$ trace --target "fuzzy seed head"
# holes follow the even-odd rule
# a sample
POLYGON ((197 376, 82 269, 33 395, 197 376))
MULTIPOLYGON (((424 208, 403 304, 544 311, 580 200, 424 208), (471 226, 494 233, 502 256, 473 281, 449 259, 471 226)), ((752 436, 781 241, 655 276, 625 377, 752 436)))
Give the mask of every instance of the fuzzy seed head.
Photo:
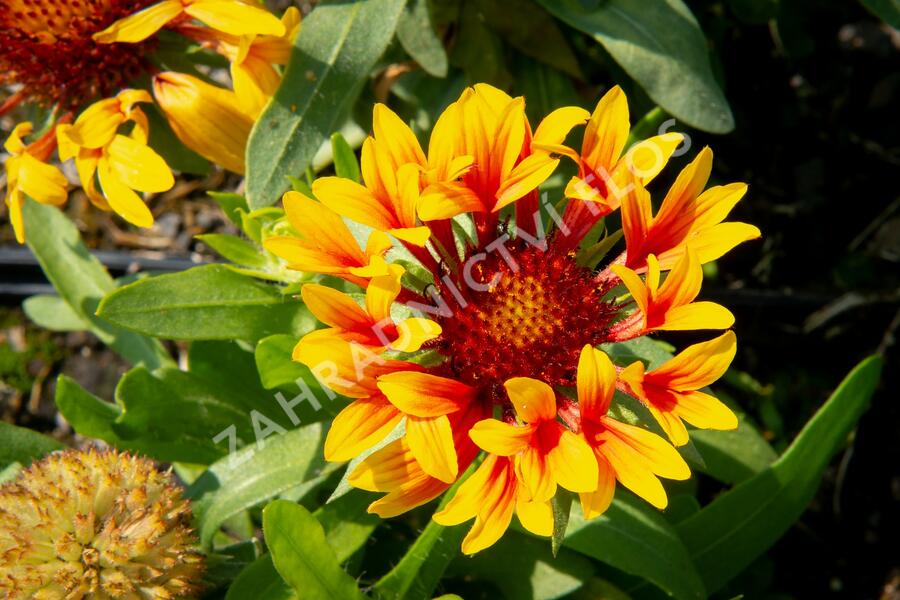
POLYGON ((120 599, 169 600, 193 598, 197 595, 203 564, 190 526, 190 508, 169 474, 159 472, 150 460, 110 450, 89 449, 82 451, 71 450, 53 454, 34 464, 0 488, 0 598, 11 600, 30 598, 43 600, 120 599))

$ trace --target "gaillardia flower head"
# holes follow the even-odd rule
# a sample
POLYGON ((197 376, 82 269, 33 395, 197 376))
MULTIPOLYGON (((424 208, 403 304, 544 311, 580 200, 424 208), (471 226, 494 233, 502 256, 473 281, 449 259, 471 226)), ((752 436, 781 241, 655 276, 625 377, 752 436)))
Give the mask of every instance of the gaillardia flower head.
POLYGON ((368 508, 384 518, 399 514, 441 495, 473 466, 474 471, 435 519, 447 525, 476 520, 462 546, 467 554, 486 548, 503 534, 515 513, 525 528, 541 536, 553 532, 551 501, 560 489, 579 494, 584 515, 589 519, 607 510, 617 482, 661 509, 668 502, 660 478, 686 479, 689 467, 666 438, 636 423, 619 422, 613 407, 617 390, 647 405, 675 445, 686 443, 686 425, 726 430, 738 424, 728 407, 699 390, 721 376, 734 354, 734 334, 692 347, 661 367, 645 372, 642 363, 617 365, 599 346, 625 342, 654 331, 728 329, 735 321, 729 310, 697 299, 702 281, 701 265, 760 232, 750 225, 721 223, 745 190, 743 183, 704 189, 712 153, 706 150, 680 175, 654 219, 644 185, 665 166, 681 136, 662 135, 627 147, 629 124, 624 95, 616 88, 601 100, 593 114, 576 107, 557 109, 533 130, 524 113, 524 101, 484 84, 466 90, 438 119, 425 153, 408 127, 384 105, 375 107, 374 136, 362 145, 362 183, 333 176, 317 180, 311 188, 318 200, 290 194, 284 199, 288 216, 304 239, 272 238, 265 246, 298 268, 338 276, 366 288, 363 307, 347 295, 312 282, 301 290, 312 311, 328 327, 301 338, 293 354, 333 390, 354 399, 333 421, 325 448, 327 460, 347 461, 373 448, 393 432, 395 438, 361 460, 347 479, 354 486, 387 494, 368 508), (621 207, 627 248, 604 268, 595 268, 578 252, 598 220, 621 207), (542 201, 537 189, 558 167, 561 155, 576 161, 580 174, 566 187, 567 207, 560 215, 556 201, 542 201), (335 216, 361 222, 380 243, 364 251, 335 216), (581 152, 562 146, 571 130, 586 124, 581 152), (325 216, 336 223, 325 231, 313 226, 325 216), (384 245, 385 234, 395 238, 393 250, 384 245))
POLYGON ((92 450, 55 453, 36 463, 0 488, 0 596, 13 600, 32 598, 111 599, 139 598, 163 600, 196 598, 203 565, 190 527, 190 508, 168 474, 160 473, 149 460, 112 451, 92 450))
POLYGON ((14 97, 16 101, 38 102, 47 106, 59 104, 65 109, 72 109, 92 99, 112 94, 146 70, 149 64, 145 58, 152 42, 137 44, 102 44, 92 37, 119 19, 150 4, 150 0, 0 0, 0 86, 18 85, 22 87, 14 97))

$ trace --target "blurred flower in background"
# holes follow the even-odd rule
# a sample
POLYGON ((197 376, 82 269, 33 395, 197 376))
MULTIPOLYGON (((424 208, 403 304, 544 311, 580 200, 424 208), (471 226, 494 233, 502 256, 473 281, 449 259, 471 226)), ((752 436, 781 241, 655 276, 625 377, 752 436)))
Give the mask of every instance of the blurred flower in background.
POLYGON ((82 188, 94 207, 115 212, 131 223, 144 228, 153 225, 153 216, 137 192, 157 193, 170 189, 175 182, 165 156, 171 152, 166 136, 151 137, 149 121, 135 103, 152 103, 150 77, 166 68, 163 48, 189 57, 191 49, 208 49, 229 59, 232 91, 211 82, 228 78, 225 71, 204 66, 199 60, 192 76, 168 71, 152 78, 156 102, 182 145, 226 169, 243 175, 245 146, 252 124, 277 88, 300 24, 300 12, 292 6, 280 19, 259 5, 236 0, 143 2, 58 0, 3 0, 0 13, 0 114, 38 114, 27 127, 18 127, 8 142, 6 203, 20 244, 26 238, 20 214, 24 194, 42 202, 65 203, 65 178, 51 177, 41 189, 35 189, 33 173, 54 171, 54 152, 59 144, 58 161, 74 159, 82 188), (123 100, 118 116, 107 110, 123 100), (25 141, 33 131, 36 139, 25 141))

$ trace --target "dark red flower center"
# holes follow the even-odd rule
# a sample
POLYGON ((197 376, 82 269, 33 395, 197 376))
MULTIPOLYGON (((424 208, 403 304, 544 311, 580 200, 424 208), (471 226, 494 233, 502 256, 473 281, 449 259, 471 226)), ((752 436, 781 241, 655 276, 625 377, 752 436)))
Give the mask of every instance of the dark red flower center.
POLYGON ((25 99, 49 106, 58 103, 65 109, 73 109, 89 101, 113 94, 147 70, 148 64, 144 57, 154 42, 101 44, 94 41, 91 36, 114 22, 151 4, 153 0, 0 0, 0 86, 22 85, 25 99))
MULTIPOLYGON (((535 378, 556 386, 574 386, 579 353, 585 344, 596 345, 606 340, 609 325, 615 318, 617 306, 603 298, 610 288, 596 280, 592 271, 578 265, 571 254, 562 255, 520 242, 507 242, 506 251, 485 254, 456 277, 455 282, 465 301, 464 306, 452 305, 454 315, 438 319, 443 331, 437 347, 448 359, 441 368, 450 376, 481 389, 495 402, 503 402, 507 397, 501 385, 509 378, 523 376, 535 378)), ((447 283, 443 281, 441 292, 443 299, 455 297, 447 283)))

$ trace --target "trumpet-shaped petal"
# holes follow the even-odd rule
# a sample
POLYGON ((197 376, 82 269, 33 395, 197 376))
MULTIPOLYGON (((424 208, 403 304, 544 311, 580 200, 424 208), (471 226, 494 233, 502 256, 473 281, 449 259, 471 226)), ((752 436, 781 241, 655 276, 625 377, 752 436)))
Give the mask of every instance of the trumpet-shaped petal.
POLYGON ((105 149, 104 154, 111 171, 120 182, 129 188, 145 192, 161 192, 171 189, 174 184, 174 178, 170 169, 161 156, 144 144, 140 143, 129 137, 116 135, 105 149))
POLYGON ((619 86, 615 86, 606 93, 598 103, 585 128, 583 145, 581 154, 584 161, 596 170, 601 166, 606 167, 610 173, 619 158, 627 140, 630 130, 628 105, 624 93, 619 86))
POLYGON ((405 438, 401 438, 390 443, 363 460, 349 476, 348 481, 352 486, 369 491, 388 492, 386 496, 372 503, 367 511, 376 514, 383 518, 393 517, 428 502, 448 489, 449 484, 427 474, 418 463, 405 438))
POLYGON ((407 415, 406 422, 406 439, 412 453, 423 470, 429 475, 447 483, 452 483, 456 480, 458 473, 458 464, 450 422, 446 416, 428 417, 419 417, 407 415))
POLYGON ((247 139, 253 124, 252 118, 245 113, 236 95, 231 91, 208 84, 192 76, 173 72, 165 72, 155 76, 153 82, 154 95, 173 130, 184 144, 199 154, 233 172, 243 174, 245 166, 244 158, 247 139))
POLYGON ((7 176, 5 202, 8 208, 11 222, 18 243, 25 243, 25 231, 22 211, 26 195, 40 203, 58 205, 64 203, 67 197, 67 180, 59 169, 44 162, 47 152, 40 148, 40 141, 28 146, 22 140, 34 130, 30 121, 16 124, 3 146, 10 155, 4 165, 7 176))
MULTIPOLYGON (((112 142, 120 126, 129 120, 134 120, 137 114, 143 115, 134 105, 140 102, 152 102, 150 95, 144 90, 124 90, 115 97, 102 100, 96 102, 82 112, 71 127, 66 128, 66 137, 75 146, 92 149, 102 148, 112 142)), ((61 149, 61 158, 64 160, 70 157, 63 154, 61 149)))
POLYGON ((479 467, 460 487, 454 496, 441 511, 434 514, 433 518, 437 523, 447 526, 457 525, 474 518, 475 522, 462 543, 462 549, 465 554, 474 554, 494 544, 508 528, 513 514, 517 514, 523 526, 536 535, 548 536, 552 534, 553 526, 552 511, 549 502, 532 502, 524 498, 515 474, 513 463, 509 458, 488 455, 479 467))
MULTIPOLYGON (((400 331, 391 316, 391 308, 400 291, 400 279, 405 270, 400 265, 387 265, 387 274, 372 277, 367 286, 364 308, 359 306, 353 298, 339 291, 317 284, 306 284, 300 292, 307 306, 316 317, 331 328, 327 333, 336 337, 346 339, 379 350, 387 348, 398 349, 393 342, 400 340, 402 347, 410 351, 441 333, 440 326, 426 319, 418 318, 409 323, 400 331)), ((325 335, 327 331, 317 331, 310 335, 317 339, 325 335)))
POLYGON ((738 422, 733 412, 717 399, 698 390, 712 383, 724 374, 735 354, 736 346, 734 333, 729 331, 715 339, 691 346, 653 371, 646 373, 641 362, 632 363, 622 371, 619 378, 631 393, 647 405, 672 442, 678 446, 688 442, 688 434, 682 420, 700 428, 727 430, 737 428, 738 422))
POLYGON ((654 255, 647 256, 647 272, 646 281, 642 281, 635 271, 621 265, 612 265, 612 269, 621 279, 633 296, 640 312, 642 323, 639 331, 713 329, 725 329, 734 324, 734 318, 730 311, 719 305, 709 302, 693 302, 700 290, 702 279, 702 269, 695 253, 689 249, 681 258, 661 286, 659 285, 661 268, 654 255))
POLYGON ((314 331, 300 339, 293 352, 293 360, 308 366, 322 384, 338 393, 351 398, 365 398, 380 393, 376 384, 377 377, 397 371, 411 370, 416 371, 423 370, 420 366, 413 363, 384 358, 365 345, 331 337, 320 337, 314 331))
POLYGON ((500 456, 514 456, 524 451, 528 448, 534 434, 534 428, 529 426, 518 426, 493 419, 487 419, 476 424, 468 434, 479 447, 488 452, 500 456))
POLYGON ((667 502, 665 491, 658 478, 685 479, 691 475, 688 467, 676 450, 662 438, 642 428, 618 422, 597 409, 605 404, 595 398, 603 399, 612 392, 616 377, 615 370, 593 348, 584 348, 577 375, 581 421, 581 435, 594 452, 598 468, 597 485, 590 490, 581 490, 582 511, 587 518, 593 518, 606 510, 614 492, 615 479, 655 506, 663 509, 667 502), (591 400, 585 405, 581 404, 582 397, 591 400))
POLYGON ((422 345, 440 336, 442 329, 437 323, 428 319, 420 318, 409 318, 397 324, 396 328, 398 336, 396 340, 391 343, 391 348, 401 352, 414 352, 420 350, 422 345))
POLYGON ((285 27, 276 17, 262 8, 236 0, 164 0, 117 21, 102 31, 93 35, 94 40, 101 43, 137 43, 149 38, 182 14, 190 15, 213 29, 232 35, 262 34, 276 36, 285 34, 285 27))
POLYGON ((680 480, 686 479, 691 475, 688 466, 675 449, 662 438, 653 433, 638 427, 621 423, 607 417, 602 420, 603 429, 594 434, 592 439, 595 451, 601 453, 616 473, 616 479, 623 485, 658 508, 664 508, 667 504, 667 497, 658 477, 680 480))
POLYGON ((553 498, 558 484, 576 493, 596 489, 598 477, 596 460, 584 440, 567 429, 556 420, 556 403, 554 391, 543 382, 528 378, 512 378, 505 383, 505 387, 518 416, 526 424, 518 426, 489 419, 477 423, 469 433, 477 445, 488 452, 500 456, 514 456, 517 476, 529 501, 543 502, 553 498))
POLYGON ((607 414, 614 395, 616 378, 615 366, 605 353, 587 344, 581 352, 577 369, 577 393, 580 410, 583 419, 596 419, 607 414))
MULTIPOLYGON (((658 214, 653 218, 649 195, 642 189, 638 189, 625 195, 622 206, 622 220, 627 249, 626 266, 641 272, 646 268, 647 257, 652 253, 658 258, 661 270, 668 270, 684 255, 689 245, 697 253, 702 264, 718 258, 738 244, 760 236, 759 230, 753 226, 740 223, 721 223, 746 191, 746 184, 735 183, 703 190, 711 173, 712 151, 705 147, 692 162, 682 170, 663 201, 658 214)), ((633 185, 642 188, 642 182, 636 179, 633 185)))
POLYGON ((94 40, 101 43, 135 43, 143 41, 153 35, 175 18, 183 13, 184 6, 180 0, 164 0, 164 1, 150 6, 115 22, 105 29, 93 35, 94 40))
MULTIPOLYGON (((365 459, 350 475, 348 481, 353 486, 372 491, 388 492, 387 495, 370 505, 369 511, 385 518, 397 515, 429 501, 447 489, 450 484, 426 473, 413 451, 409 439, 405 436, 388 444, 365 459)), ((457 460, 457 472, 461 472, 468 468, 476 456, 478 449, 468 438, 467 433, 472 424, 487 415, 484 407, 472 403, 467 409, 448 416, 457 460)))
POLYGON ((122 182, 109 159, 103 157, 98 161, 97 172, 99 181, 103 194, 113 211, 129 222, 139 227, 151 227, 154 221, 151 213, 142 199, 127 185, 122 182))
POLYGON ((428 226, 418 225, 416 209, 419 202, 421 189, 421 174, 429 169, 424 154, 411 129, 385 105, 377 104, 373 111, 374 136, 366 139, 361 151, 361 169, 364 185, 338 177, 318 178, 313 185, 314 194, 325 204, 339 214, 391 235, 413 246, 423 247, 431 236, 428 226))
POLYGON ((115 97, 98 101, 85 110, 72 125, 64 124, 57 126, 56 134, 61 159, 66 160, 73 158, 85 193, 93 204, 101 209, 114 211, 128 222, 140 227, 151 227, 154 221, 152 214, 135 190, 143 192, 162 192, 174 187, 174 177, 165 160, 147 145, 149 131, 146 116, 135 104, 152 101, 145 90, 124 90, 115 97), (119 134, 118 128, 130 121, 135 124, 130 136, 119 134), (95 177, 99 184, 99 189, 95 183, 95 177))
POLYGON ((388 374, 378 379, 378 387, 387 398, 404 413, 419 417, 434 417, 446 415, 462 410, 475 398, 475 390, 462 382, 425 373, 407 371, 388 374))
POLYGON ((287 192, 283 198, 286 215, 292 227, 302 237, 275 236, 267 238, 262 242, 266 249, 287 261, 291 269, 337 275, 365 287, 371 277, 388 274, 388 268, 382 257, 391 246, 390 238, 380 232, 372 232, 364 252, 360 247, 341 217, 320 203, 297 192, 287 192), (307 218, 314 214, 316 218, 307 218))
POLYGON ((279 19, 263 8, 236 0, 188 0, 184 12, 214 29, 233 35, 247 35, 256 34, 260 35, 281 36, 285 34, 285 26, 279 19))
POLYGON ((324 454, 327 461, 341 462, 350 460, 364 451, 372 447, 385 438, 402 420, 402 414, 384 396, 376 395, 355 400, 341 411, 334 419, 329 429, 324 448, 324 454))
MULTIPOLYGON (((65 202, 67 195, 66 191, 67 181, 58 168, 43 162, 26 153, 18 157, 13 166, 17 171, 15 182, 17 189, 38 202, 46 204, 59 205, 65 202)), ((8 181, 7 188, 11 187, 8 181)))

